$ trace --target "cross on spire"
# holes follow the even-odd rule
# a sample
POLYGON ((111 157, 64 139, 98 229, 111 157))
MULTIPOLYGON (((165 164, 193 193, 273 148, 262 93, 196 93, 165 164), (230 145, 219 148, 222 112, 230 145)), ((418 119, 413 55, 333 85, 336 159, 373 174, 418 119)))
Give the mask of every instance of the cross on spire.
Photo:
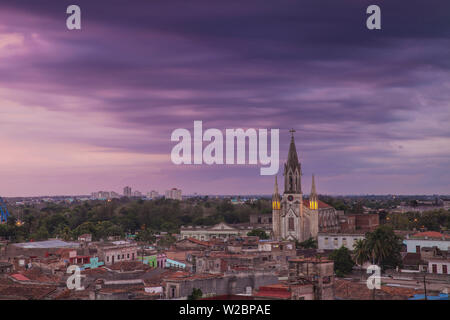
POLYGON ((288 131, 291 133, 292 137, 293 137, 295 132, 297 131, 295 130, 293 128, 288 131))

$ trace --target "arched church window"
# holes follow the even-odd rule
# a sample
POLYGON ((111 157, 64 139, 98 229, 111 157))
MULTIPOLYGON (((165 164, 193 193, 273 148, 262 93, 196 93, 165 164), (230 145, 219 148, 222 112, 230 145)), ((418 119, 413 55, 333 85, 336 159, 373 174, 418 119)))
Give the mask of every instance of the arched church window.
POLYGON ((293 217, 289 217, 288 220, 288 230, 290 231, 294 231, 295 229, 294 223, 294 219, 293 217))

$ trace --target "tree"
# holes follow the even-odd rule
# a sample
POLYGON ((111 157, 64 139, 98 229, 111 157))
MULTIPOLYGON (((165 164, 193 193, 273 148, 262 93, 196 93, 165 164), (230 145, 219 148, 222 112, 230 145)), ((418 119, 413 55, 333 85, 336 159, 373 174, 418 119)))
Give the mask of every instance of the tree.
POLYGON ((401 258, 400 254, 402 243, 400 238, 396 236, 392 228, 386 225, 382 225, 372 232, 368 232, 366 235, 365 244, 369 257, 373 264, 377 264, 379 266, 384 270, 389 267, 394 268, 401 265, 401 258))
POLYGON ((197 288, 193 288, 191 295, 188 296, 188 300, 197 300, 201 298, 203 294, 201 289, 197 288))
POLYGON ((254 229, 246 234, 248 235, 246 236, 256 236, 260 238, 258 239, 266 240, 264 239, 269 239, 269 237, 263 229, 254 229))
POLYGON ((309 239, 302 242, 297 243, 297 245, 295 246, 307 249, 309 248, 316 249, 317 247, 317 240, 311 237, 309 239))
POLYGON ((368 261, 369 261, 369 254, 368 249, 367 249, 365 240, 361 239, 360 239, 355 242, 354 247, 354 260, 361 268, 361 278, 362 280, 363 270, 363 264, 368 261))
POLYGON ((342 247, 338 249, 333 251, 328 257, 334 261, 334 269, 336 273, 337 276, 342 276, 351 272, 354 265, 350 252, 346 247, 342 246, 342 247))

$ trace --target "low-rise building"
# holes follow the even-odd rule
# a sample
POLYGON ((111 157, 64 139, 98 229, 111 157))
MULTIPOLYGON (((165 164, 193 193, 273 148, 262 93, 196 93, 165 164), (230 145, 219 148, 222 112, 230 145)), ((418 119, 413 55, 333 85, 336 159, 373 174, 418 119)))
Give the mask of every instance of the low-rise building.
POLYGON ((87 242, 91 242, 92 240, 92 234, 82 234, 84 235, 80 235, 78 238, 78 241, 87 242))
POLYGON ((117 243, 99 244, 97 245, 98 255, 100 260, 104 261, 105 265, 111 265, 118 262, 127 261, 134 261, 137 257, 137 253, 138 249, 137 244, 132 242, 118 241, 117 243))
POLYGON ((187 272, 178 272, 168 277, 163 279, 164 295, 166 299, 186 299, 192 292, 194 288, 201 289, 204 297, 225 295, 242 294, 250 292, 262 286, 278 283, 278 278, 274 273, 254 272, 241 272, 222 274, 191 274, 187 272))
POLYGON ((343 246, 352 251, 353 251, 355 243, 359 240, 365 239, 364 234, 360 233, 319 233, 318 236, 318 250, 335 250, 340 248, 343 246))
POLYGON ((240 230, 230 226, 224 223, 220 223, 211 227, 193 227, 195 226, 182 227, 180 231, 182 239, 193 238, 198 240, 207 241, 211 239, 221 238, 223 239, 227 239, 233 236, 246 235, 247 232, 240 232, 240 230))
POLYGON ((413 253, 413 252, 417 253, 421 253, 421 248, 426 247, 431 248, 436 247, 440 250, 445 251, 449 251, 450 247, 450 235, 444 234, 437 232, 433 231, 424 232, 416 233, 412 235, 407 235, 403 242, 407 248, 407 252, 413 253))
POLYGON ((314 288, 314 300, 334 300, 334 261, 322 258, 297 258, 289 260, 289 264, 288 285, 297 285, 312 284, 314 288))
POLYGON ((291 285, 283 283, 265 286, 261 286, 258 291, 253 294, 253 297, 258 300, 314 300, 314 286, 311 284, 303 284, 291 285))
POLYGON ((450 272, 450 259, 446 258, 448 259, 432 259, 428 260, 428 271, 429 273, 440 274, 449 274, 450 272))

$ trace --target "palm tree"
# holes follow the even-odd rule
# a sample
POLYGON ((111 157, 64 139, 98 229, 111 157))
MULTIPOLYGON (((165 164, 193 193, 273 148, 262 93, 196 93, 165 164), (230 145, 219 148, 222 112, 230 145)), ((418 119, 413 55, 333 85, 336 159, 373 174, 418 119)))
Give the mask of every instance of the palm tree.
POLYGON ((360 239, 355 242, 354 247, 354 257, 355 261, 359 266, 360 264, 361 272, 361 281, 363 277, 363 264, 369 260, 369 253, 367 249, 367 244, 365 240, 364 239, 360 239))
POLYGON ((391 228, 385 226, 381 226, 374 231, 366 234, 366 247, 370 255, 373 264, 376 264, 383 268, 386 267, 386 262, 397 256, 400 248, 399 245, 399 238, 396 236, 391 228))

